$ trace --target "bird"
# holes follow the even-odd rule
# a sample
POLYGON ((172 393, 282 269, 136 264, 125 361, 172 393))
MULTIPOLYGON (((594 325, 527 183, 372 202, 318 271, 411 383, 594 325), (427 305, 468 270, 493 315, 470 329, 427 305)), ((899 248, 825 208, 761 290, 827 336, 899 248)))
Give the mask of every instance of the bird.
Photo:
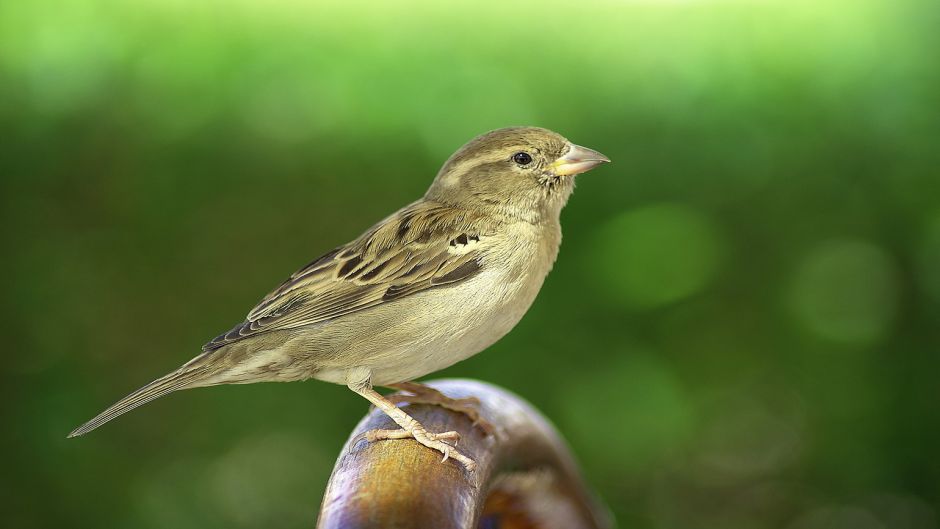
POLYGON ((400 428, 368 432, 369 442, 387 439, 412 439, 473 471, 475 462, 455 448, 457 432, 430 432, 396 404, 401 401, 381 395, 375 386, 409 391, 408 402, 424 402, 449 407, 473 416, 471 401, 449 398, 415 380, 481 352, 507 334, 529 309, 558 256, 561 239, 560 213, 573 191, 576 176, 611 160, 599 152, 574 144, 552 130, 528 126, 497 129, 476 137, 457 150, 441 167, 424 196, 375 224, 355 240, 325 253, 288 277, 256 305, 242 322, 203 345, 202 352, 175 370, 134 391, 70 433, 68 438, 84 435, 116 417, 177 390, 217 385, 314 379, 346 386, 389 416, 400 428))

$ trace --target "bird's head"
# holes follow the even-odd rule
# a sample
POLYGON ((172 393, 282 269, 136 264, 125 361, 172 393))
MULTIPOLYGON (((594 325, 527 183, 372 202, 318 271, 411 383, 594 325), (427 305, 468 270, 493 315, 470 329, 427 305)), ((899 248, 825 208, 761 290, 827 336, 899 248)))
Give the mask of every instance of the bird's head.
POLYGON ((599 152, 573 144, 556 132, 536 127, 513 127, 495 130, 474 138, 450 157, 440 170, 425 197, 431 200, 463 207, 480 208, 534 222, 557 218, 573 189, 575 176, 610 160, 599 152))

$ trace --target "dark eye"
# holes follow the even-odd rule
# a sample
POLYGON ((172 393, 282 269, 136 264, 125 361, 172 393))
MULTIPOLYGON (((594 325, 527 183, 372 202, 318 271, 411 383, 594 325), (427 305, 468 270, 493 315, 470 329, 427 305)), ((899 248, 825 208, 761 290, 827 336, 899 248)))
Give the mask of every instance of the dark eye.
POLYGON ((519 152, 513 155, 512 160, 516 163, 522 166, 527 165, 532 162, 532 157, 528 153, 524 152, 519 152))

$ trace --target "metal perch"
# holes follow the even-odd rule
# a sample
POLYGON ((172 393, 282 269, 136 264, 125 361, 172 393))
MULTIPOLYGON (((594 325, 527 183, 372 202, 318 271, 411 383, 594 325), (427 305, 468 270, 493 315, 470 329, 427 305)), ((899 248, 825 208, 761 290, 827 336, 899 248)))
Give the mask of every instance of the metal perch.
POLYGON ((495 427, 497 435, 487 436, 464 415, 436 406, 407 404, 407 411, 431 432, 458 431, 461 436, 458 447, 479 464, 472 475, 452 461, 441 462, 441 455, 411 440, 389 440, 369 443, 361 439, 361 434, 372 429, 397 427, 383 412, 374 409, 358 424, 337 461, 325 493, 318 521, 319 529, 363 529, 384 528, 407 529, 581 529, 605 529, 612 526, 610 516, 585 486, 577 466, 560 436, 541 414, 517 396, 495 386, 472 380, 440 380, 427 384, 454 398, 474 397, 479 399, 481 417, 495 427))

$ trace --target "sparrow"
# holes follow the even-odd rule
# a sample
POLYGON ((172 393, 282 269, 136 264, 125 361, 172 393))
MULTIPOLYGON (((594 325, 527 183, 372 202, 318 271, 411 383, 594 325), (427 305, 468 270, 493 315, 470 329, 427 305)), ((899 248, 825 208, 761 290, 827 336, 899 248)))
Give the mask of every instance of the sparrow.
POLYGON ((611 160, 597 151, 574 144, 555 132, 538 127, 514 127, 495 130, 476 137, 454 153, 442 166, 424 197, 379 222, 355 240, 330 251, 300 269, 261 300, 240 324, 203 345, 202 353, 170 373, 138 389, 70 433, 69 437, 81 436, 124 413, 177 390, 217 385, 314 379, 347 386, 387 414, 401 429, 369 432, 369 441, 410 438, 455 460, 472 472, 476 464, 447 442, 457 440, 456 432, 429 433, 421 424, 373 388, 381 386, 410 392, 403 400, 436 404, 474 415, 466 399, 453 400, 414 380, 477 354, 507 334, 529 309, 556 259, 561 241, 560 214, 574 188, 575 176, 611 160))

